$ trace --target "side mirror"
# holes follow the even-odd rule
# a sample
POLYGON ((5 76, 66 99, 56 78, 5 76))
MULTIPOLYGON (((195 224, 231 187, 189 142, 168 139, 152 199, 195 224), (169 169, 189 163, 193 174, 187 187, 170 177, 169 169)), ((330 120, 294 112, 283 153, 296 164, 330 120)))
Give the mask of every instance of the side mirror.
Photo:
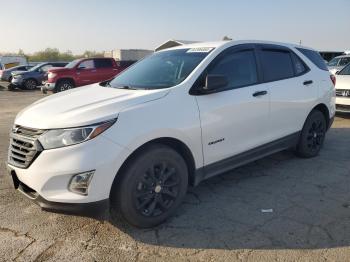
POLYGON ((205 85, 204 90, 210 92, 227 86, 229 82, 227 77, 224 75, 218 75, 210 74, 206 76, 205 85))

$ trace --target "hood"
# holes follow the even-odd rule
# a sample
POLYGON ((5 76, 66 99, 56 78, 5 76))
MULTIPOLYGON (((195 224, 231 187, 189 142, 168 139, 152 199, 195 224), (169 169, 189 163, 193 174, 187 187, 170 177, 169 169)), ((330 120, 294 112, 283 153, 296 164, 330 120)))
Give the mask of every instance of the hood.
POLYGON ((346 89, 350 90, 350 75, 336 75, 336 89, 346 89))
POLYGON ((31 128, 42 129, 65 128, 83 126, 88 125, 115 118, 118 116, 119 112, 126 108, 161 98, 165 96, 169 93, 169 89, 149 90, 132 90, 103 87, 98 84, 85 86, 74 89, 49 96, 36 102, 22 110, 17 116, 15 120, 15 124, 31 128))
POLYGON ((65 72, 73 70, 71 68, 59 67, 52 67, 54 68, 51 68, 47 71, 50 72, 54 73, 61 72, 65 72))
POLYGON ((20 75, 24 73, 27 73, 29 71, 20 70, 22 71, 18 70, 15 70, 17 71, 9 71, 13 76, 16 75, 20 75))

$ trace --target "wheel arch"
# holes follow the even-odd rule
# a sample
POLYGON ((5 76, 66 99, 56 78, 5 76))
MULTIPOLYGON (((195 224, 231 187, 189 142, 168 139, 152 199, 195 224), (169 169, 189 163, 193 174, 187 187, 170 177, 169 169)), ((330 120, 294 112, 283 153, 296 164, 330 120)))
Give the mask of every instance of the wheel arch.
POLYGON ((76 84, 73 78, 69 77, 61 77, 63 78, 59 78, 56 83, 58 85, 60 82, 65 81, 70 81, 74 86, 75 88, 76 84))
POLYGON ((317 110, 321 112, 324 116, 326 121, 327 127, 328 128, 330 127, 330 123, 331 123, 329 110, 327 106, 323 103, 321 103, 317 105, 310 111, 310 113, 315 110, 317 110))
MULTIPOLYGON (((176 138, 168 137, 160 137, 162 138, 157 138, 144 143, 132 152, 125 160, 117 172, 116 176, 115 176, 113 184, 111 188, 112 189, 114 184, 119 182, 122 176, 120 175, 127 167, 129 163, 135 156, 139 154, 147 147, 152 144, 160 144, 168 146, 174 150, 181 155, 184 159, 186 163, 188 170, 189 177, 188 178, 189 185, 195 185, 195 170, 196 170, 194 157, 191 151, 187 145, 183 142, 176 138)), ((112 192, 111 189, 110 196, 112 192)))

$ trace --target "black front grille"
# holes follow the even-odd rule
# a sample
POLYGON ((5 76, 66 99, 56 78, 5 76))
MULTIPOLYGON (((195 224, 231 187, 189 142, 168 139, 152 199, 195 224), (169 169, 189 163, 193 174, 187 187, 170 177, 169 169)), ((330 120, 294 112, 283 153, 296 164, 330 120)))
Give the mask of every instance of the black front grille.
POLYGON ((8 162, 12 165, 21 168, 28 168, 35 158, 39 155, 42 150, 42 147, 39 142, 38 137, 46 130, 41 130, 28 128, 20 126, 15 126, 12 130, 10 137, 10 143, 8 155, 8 162))
POLYGON ((350 90, 344 89, 337 89, 336 92, 336 96, 341 97, 350 97, 350 90))

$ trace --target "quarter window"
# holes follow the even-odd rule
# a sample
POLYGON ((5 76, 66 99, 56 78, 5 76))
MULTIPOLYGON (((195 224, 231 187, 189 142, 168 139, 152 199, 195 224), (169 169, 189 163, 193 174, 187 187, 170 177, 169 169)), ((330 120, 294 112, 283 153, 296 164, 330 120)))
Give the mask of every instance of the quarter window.
POLYGON ((225 56, 216 63, 214 65, 211 69, 208 70, 208 74, 214 74, 225 75, 228 79, 229 84, 228 85, 229 88, 236 88, 254 84, 258 82, 256 63, 254 52, 253 50, 245 50, 247 51, 242 51, 225 55, 225 56))
MULTIPOLYGON (((314 64, 319 68, 322 70, 327 71, 328 71, 327 65, 326 65, 321 55, 317 52, 313 50, 302 48, 295 48, 299 51, 304 55, 314 64)), ((328 65, 331 66, 331 62, 334 60, 332 60, 328 65)))
POLYGON ((296 76, 299 76, 307 72, 305 71, 308 71, 308 69, 304 63, 296 54, 292 53, 292 58, 294 66, 296 76))
MULTIPOLYGON (((281 50, 261 50, 261 59, 262 69, 264 77, 264 81, 268 82, 294 77, 294 72, 293 65, 291 57, 290 52, 281 50)), ((301 69, 303 68, 298 68, 301 69)))

